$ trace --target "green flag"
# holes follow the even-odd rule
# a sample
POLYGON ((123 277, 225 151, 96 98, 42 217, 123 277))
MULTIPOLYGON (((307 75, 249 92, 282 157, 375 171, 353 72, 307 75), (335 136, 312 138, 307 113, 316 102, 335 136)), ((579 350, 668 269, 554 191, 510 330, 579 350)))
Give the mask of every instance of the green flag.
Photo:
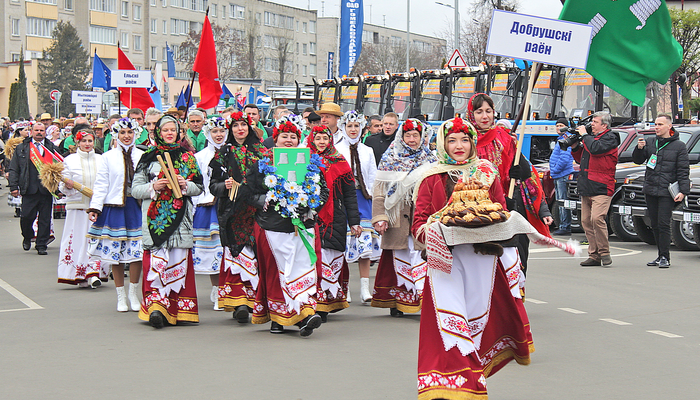
POLYGON ((646 86, 653 80, 665 85, 670 75, 681 65, 683 50, 672 35, 670 16, 664 0, 567 0, 558 19, 593 25, 593 35, 586 69, 593 77, 630 100, 637 106, 642 106, 645 100, 646 86))

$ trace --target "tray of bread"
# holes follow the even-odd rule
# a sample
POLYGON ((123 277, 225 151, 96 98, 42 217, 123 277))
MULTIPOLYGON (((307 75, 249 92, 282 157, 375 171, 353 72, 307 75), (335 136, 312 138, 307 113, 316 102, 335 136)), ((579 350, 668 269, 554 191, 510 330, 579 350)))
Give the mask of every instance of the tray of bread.
POLYGON ((440 221, 444 226, 477 227, 481 227, 507 221, 510 216, 510 212, 503 210, 501 203, 493 203, 489 197, 489 187, 481 182, 472 178, 470 178, 467 182, 459 181, 456 185, 449 203, 443 211, 440 221))

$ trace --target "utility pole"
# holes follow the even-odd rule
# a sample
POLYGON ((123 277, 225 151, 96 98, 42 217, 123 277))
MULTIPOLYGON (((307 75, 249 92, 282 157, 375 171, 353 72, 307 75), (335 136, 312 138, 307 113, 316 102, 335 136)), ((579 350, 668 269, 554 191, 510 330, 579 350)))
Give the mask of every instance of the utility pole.
POLYGON ((406 71, 407 73, 410 69, 410 0, 407 0, 407 32, 406 38, 407 36, 406 51, 406 71))
POLYGON ((454 8, 455 14, 455 23, 454 21, 455 29, 455 49, 459 49, 460 45, 460 23, 459 4, 459 0, 455 0, 454 8))

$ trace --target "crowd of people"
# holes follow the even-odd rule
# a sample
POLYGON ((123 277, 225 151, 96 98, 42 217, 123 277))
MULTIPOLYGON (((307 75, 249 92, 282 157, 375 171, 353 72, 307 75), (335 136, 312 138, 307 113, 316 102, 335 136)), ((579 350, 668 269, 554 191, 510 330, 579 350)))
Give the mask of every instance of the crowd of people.
POLYGON ((238 323, 270 324, 270 333, 278 334, 297 326, 300 336, 308 336, 351 302, 348 264, 358 262, 360 301, 369 306, 387 309, 392 317, 421 312, 418 386, 420 399, 486 396, 485 379, 512 360, 528 365, 534 347, 523 299, 529 240, 523 233, 505 242, 461 244, 452 248, 450 272, 439 269, 427 236, 435 216, 448 204, 457 183, 475 179, 488 187, 489 198, 507 210, 519 212, 540 234, 548 236, 551 217, 537 173, 525 157, 516 157, 516 141, 507 129, 495 123, 494 101, 483 93, 470 98, 467 115, 450 119, 437 129, 420 117, 401 120, 396 113, 367 117, 354 110, 344 112, 332 102, 296 115, 282 106, 275 109, 273 127, 265 127, 255 104, 209 116, 201 109, 186 112, 130 109, 125 117, 115 115, 103 123, 91 125, 84 117, 54 121, 49 114, 30 124, 17 126, 6 146, 8 180, 12 198, 18 200, 24 250, 29 251, 33 241, 38 254, 47 255, 53 201, 64 201, 67 210, 58 259, 58 283, 98 289, 112 276, 117 293, 117 312, 133 311, 155 328, 200 320, 195 275, 208 275, 212 308, 229 312, 238 323), (47 183, 48 165, 60 164, 61 175, 54 191, 47 183), (369 284, 371 263, 378 265, 373 287, 369 284), (124 289, 125 267, 129 267, 129 289, 124 289))

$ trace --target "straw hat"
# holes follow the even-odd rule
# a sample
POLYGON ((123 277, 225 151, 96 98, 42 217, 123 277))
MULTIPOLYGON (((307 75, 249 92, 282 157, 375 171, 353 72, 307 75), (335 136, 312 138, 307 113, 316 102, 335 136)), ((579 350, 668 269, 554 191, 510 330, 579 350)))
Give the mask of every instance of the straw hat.
POLYGON ((344 115, 339 105, 336 104, 331 102, 326 102, 328 103, 324 103, 318 111, 315 112, 318 114, 327 114, 334 115, 340 117, 344 115))
POLYGON ((48 120, 52 119, 51 115, 48 113, 45 113, 41 114, 41 115, 39 119, 40 121, 43 120, 50 119, 48 120))

